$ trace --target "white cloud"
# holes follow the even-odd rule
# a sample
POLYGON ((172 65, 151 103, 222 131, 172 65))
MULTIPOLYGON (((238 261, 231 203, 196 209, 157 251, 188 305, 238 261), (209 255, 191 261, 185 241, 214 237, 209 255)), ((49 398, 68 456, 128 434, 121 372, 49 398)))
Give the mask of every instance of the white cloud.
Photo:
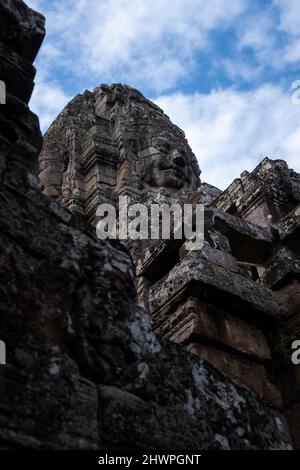
POLYGON ((238 28, 240 35, 238 47, 243 48, 248 47, 260 51, 264 50, 269 49, 274 46, 274 18, 272 15, 270 10, 265 11, 261 11, 255 15, 250 15, 245 18, 243 22, 238 28))
POLYGON ((30 103, 30 108, 39 116, 41 129, 45 132, 66 104, 70 101, 71 97, 66 95, 61 87, 58 83, 49 81, 38 74, 37 82, 30 103))
POLYGON ((34 111, 40 116, 42 129, 45 130, 66 102, 68 93, 64 90, 70 87, 76 90, 74 94, 87 88, 91 89, 103 82, 126 82, 133 86, 150 89, 157 93, 174 87, 194 73, 196 68, 195 57, 199 51, 207 50, 210 46, 209 36, 212 31, 229 28, 244 10, 247 0, 233 0, 228 4, 227 0, 173 0, 171 4, 164 0, 78 0, 54 0, 50 2, 46 0, 28 0, 28 4, 45 15, 47 35, 37 60, 37 81, 31 105, 34 111), (59 84, 58 76, 63 77, 59 84))
POLYGON ((273 0, 274 5, 277 6, 280 12, 280 19, 279 30, 280 30, 287 35, 287 40, 281 54, 281 64, 299 64, 300 60, 300 6, 298 0, 273 0))
POLYGON ((257 80, 261 75, 263 71, 262 67, 256 65, 250 64, 245 61, 237 59, 230 58, 226 58, 222 60, 219 60, 216 66, 217 70, 226 72, 227 77, 234 82, 240 78, 246 82, 249 82, 253 80, 257 80))
POLYGON ((26 0, 25 3, 31 8, 37 11, 40 11, 42 7, 43 1, 44 0, 26 0))
POLYGON ((299 0, 272 0, 267 8, 263 7, 255 14, 247 14, 242 22, 237 29, 239 35, 238 46, 241 49, 249 48, 252 49, 260 66, 283 70, 288 65, 294 64, 295 65, 299 64, 300 56, 300 15, 299 0))
POLYGON ((291 36, 299 36, 300 32, 300 17, 299 0, 273 0, 274 5, 279 8, 280 12, 280 23, 279 28, 291 36))
POLYGON ((295 171, 300 171, 300 105, 294 105, 291 101, 291 90, 284 90, 277 86, 266 85, 249 92, 242 92, 231 89, 214 90, 209 94, 205 95, 198 93, 187 95, 179 93, 167 96, 162 96, 155 100, 158 105, 163 108, 173 121, 184 130, 191 146, 198 159, 202 174, 202 180, 224 189, 245 169, 251 171, 261 159, 266 156, 285 159, 295 171))
POLYGON ((42 57, 39 61, 39 67, 55 70, 66 70, 88 88, 98 85, 102 81, 127 82, 134 86, 151 89, 156 92, 163 92, 174 87, 196 73, 202 73, 199 69, 199 53, 210 53, 212 58, 211 68, 214 68, 214 51, 213 33, 229 29, 236 35, 236 53, 251 49, 254 53, 257 63, 249 63, 245 58, 225 53, 218 61, 225 64, 223 70, 231 80, 238 78, 247 81, 260 76, 263 80, 263 72, 266 68, 283 69, 286 65, 299 63, 300 55, 300 15, 299 0, 270 0, 269 4, 261 4, 246 0, 174 0, 170 3, 165 0, 51 0, 28 0, 28 4, 46 14, 47 34, 42 57))
POLYGON ((173 86, 193 69, 195 55, 200 51, 206 50, 210 48, 209 34, 215 30, 223 30, 232 26, 244 10, 247 0, 209 0, 173 0, 172 3, 162 0, 75 0, 55 0, 48 2, 41 0, 29 0, 29 4, 40 9, 47 17, 47 30, 46 45, 51 44, 52 56, 48 57, 53 67, 60 66, 81 77, 87 77, 97 85, 99 81, 131 81, 136 86, 145 86, 161 92, 173 86))

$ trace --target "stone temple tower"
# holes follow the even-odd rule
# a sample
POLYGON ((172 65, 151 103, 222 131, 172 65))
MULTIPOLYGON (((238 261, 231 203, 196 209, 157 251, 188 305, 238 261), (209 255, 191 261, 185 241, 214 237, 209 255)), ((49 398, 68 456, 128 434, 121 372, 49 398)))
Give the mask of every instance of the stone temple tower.
POLYGON ((135 202, 161 200, 183 200, 191 195, 200 185, 198 163, 181 130, 173 124, 160 108, 148 100, 139 91, 124 85, 116 84, 111 86, 103 85, 95 89, 93 93, 86 91, 81 95, 76 96, 66 107, 52 125, 46 134, 43 149, 40 155, 40 181, 45 193, 63 202, 67 207, 84 215, 92 224, 95 220, 96 207, 102 202, 117 202, 118 196, 127 195, 135 202))

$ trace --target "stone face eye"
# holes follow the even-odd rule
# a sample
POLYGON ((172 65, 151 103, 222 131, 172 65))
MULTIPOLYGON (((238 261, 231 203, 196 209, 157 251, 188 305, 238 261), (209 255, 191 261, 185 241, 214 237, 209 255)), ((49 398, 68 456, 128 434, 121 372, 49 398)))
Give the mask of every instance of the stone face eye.
POLYGON ((184 168, 185 166, 185 161, 183 157, 179 154, 174 158, 174 161, 176 165, 181 167, 184 168))
POLYGON ((166 142, 164 146, 165 151, 169 153, 170 151, 171 153, 171 145, 166 142))
POLYGON ((164 141, 160 142, 159 141, 158 149, 160 152, 165 153, 170 153, 171 151, 171 145, 167 142, 162 142, 164 141))

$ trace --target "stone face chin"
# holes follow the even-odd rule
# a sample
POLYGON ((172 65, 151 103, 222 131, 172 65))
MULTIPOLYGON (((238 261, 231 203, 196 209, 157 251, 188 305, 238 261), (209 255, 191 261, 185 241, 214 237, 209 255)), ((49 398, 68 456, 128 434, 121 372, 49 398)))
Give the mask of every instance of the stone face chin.
POLYGON ((191 169, 190 154, 180 146, 176 147, 172 146, 166 140, 157 138, 154 147, 150 147, 142 152, 140 154, 140 158, 144 158, 144 167, 141 175, 141 179, 145 185, 158 188, 169 188, 177 190, 184 188, 189 189, 192 180, 190 173, 191 169))

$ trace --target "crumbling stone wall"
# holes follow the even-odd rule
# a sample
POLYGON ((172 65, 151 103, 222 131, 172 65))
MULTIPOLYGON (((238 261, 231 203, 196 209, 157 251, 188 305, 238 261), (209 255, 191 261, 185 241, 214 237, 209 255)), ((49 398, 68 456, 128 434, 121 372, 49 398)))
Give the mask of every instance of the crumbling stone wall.
POLYGON ((227 212, 263 227, 268 227, 279 221, 297 206, 300 202, 300 175, 293 170, 289 168, 286 162, 282 160, 272 160, 266 157, 251 173, 244 171, 239 178, 235 179, 231 185, 215 200, 214 206, 227 212))
POLYGON ((101 242, 94 236, 94 230, 81 216, 70 212, 39 189, 35 171, 37 155, 41 140, 37 119, 26 107, 30 92, 21 97, 10 83, 19 83, 19 89, 32 90, 32 76, 17 73, 11 66, 11 58, 18 54, 18 61, 25 59, 31 63, 44 33, 42 16, 31 11, 21 0, 0 0, 1 17, 7 18, 1 30, 0 40, 6 50, 19 46, 2 59, 0 79, 6 77, 10 100, 19 107, 0 105, 0 336, 7 346, 7 365, 0 365, 1 408, 0 415, 0 440, 2 449, 156 449, 271 449, 292 448, 284 415, 263 405, 246 389, 236 384, 205 361, 201 360, 153 333, 149 313, 137 303, 134 266, 126 247, 118 242, 101 242), (16 32, 17 40, 12 42, 11 31, 16 32))

